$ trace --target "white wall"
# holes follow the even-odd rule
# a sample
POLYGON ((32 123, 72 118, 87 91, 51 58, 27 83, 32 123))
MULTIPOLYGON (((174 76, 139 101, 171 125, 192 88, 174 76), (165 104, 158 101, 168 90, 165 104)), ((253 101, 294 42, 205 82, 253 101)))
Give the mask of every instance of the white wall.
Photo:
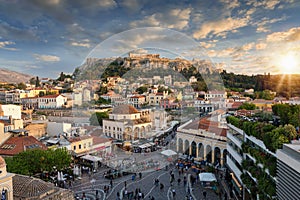
POLYGON ((1 108, 4 114, 4 116, 12 116, 13 119, 21 119, 21 106, 16 105, 12 105, 10 104, 8 105, 1 105, 1 108))
POLYGON ((66 132, 70 133, 71 129, 71 123, 67 123, 61 122, 63 123, 53 122, 48 122, 47 125, 47 134, 50 136, 57 136, 59 134, 63 134, 61 133, 66 132))

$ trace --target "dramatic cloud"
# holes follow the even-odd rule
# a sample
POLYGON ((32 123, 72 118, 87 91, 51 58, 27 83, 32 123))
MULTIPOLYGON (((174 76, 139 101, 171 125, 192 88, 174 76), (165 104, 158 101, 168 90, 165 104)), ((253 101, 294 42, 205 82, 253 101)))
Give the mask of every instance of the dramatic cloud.
POLYGON ((0 49, 4 49, 13 51, 18 49, 14 48, 8 47, 6 46, 13 45, 16 43, 9 41, 3 41, 1 42, 0 40, 0 49))
POLYGON ((171 28, 179 29, 180 30, 186 28, 188 25, 191 13, 191 8, 188 8, 184 9, 172 9, 164 13, 156 13, 149 16, 145 16, 144 19, 131 22, 130 25, 132 27, 138 27, 153 26, 157 26, 171 28))
POLYGON ((266 40, 268 41, 266 42, 289 42, 300 41, 300 27, 294 27, 296 28, 292 28, 287 31, 283 32, 276 32, 268 35, 266 40))
POLYGON ((255 48, 258 50, 262 50, 266 48, 267 44, 265 43, 259 43, 255 45, 255 48))
POLYGON ((60 58, 57 56, 49 55, 45 55, 36 54, 32 55, 34 56, 36 60, 48 62, 56 62, 60 61, 60 58))
POLYGON ((272 24, 282 21, 286 20, 287 18, 286 16, 282 16, 284 17, 270 19, 270 18, 265 17, 253 24, 253 25, 257 25, 256 33, 257 31, 257 33, 264 32, 270 32, 269 25, 272 24))
POLYGON ((229 32, 234 32, 238 29, 247 25, 248 21, 248 19, 246 18, 233 18, 229 17, 231 18, 222 19, 218 21, 214 21, 208 22, 202 25, 200 29, 193 34, 194 38, 198 39, 205 38, 211 34, 213 35, 225 37, 228 33, 229 32))
POLYGON ((250 5, 256 7, 261 7, 265 9, 268 9, 273 10, 280 2, 280 0, 261 0, 263 1, 259 0, 248 0, 247 3, 247 5, 250 5))
POLYGON ((113 8, 117 6, 117 3, 113 0, 100 0, 102 1, 98 1, 100 7, 105 8, 113 8))
POLYGON ((83 47, 90 48, 91 47, 90 40, 88 39, 84 39, 86 40, 78 41, 72 41, 70 44, 73 46, 83 47))
POLYGON ((209 48, 214 47, 217 45, 214 43, 200 42, 200 45, 205 48, 209 48))
POLYGON ((143 3, 142 5, 143 1, 137 0, 129 0, 131 1, 126 0, 122 0, 121 2, 120 0, 120 5, 124 6, 127 10, 137 12, 135 11, 140 11, 143 5, 143 3))
POLYGON ((238 0, 220 0, 220 2, 222 2, 226 8, 231 9, 232 9, 236 8, 240 6, 240 4, 238 0))

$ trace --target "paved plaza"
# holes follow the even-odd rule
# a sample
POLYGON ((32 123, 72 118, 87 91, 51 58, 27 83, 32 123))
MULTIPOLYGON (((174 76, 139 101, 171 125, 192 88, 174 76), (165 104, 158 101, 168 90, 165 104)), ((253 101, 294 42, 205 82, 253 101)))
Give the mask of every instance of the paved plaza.
POLYGON ((123 176, 112 180, 112 181, 103 177, 103 173, 109 169, 103 168, 98 171, 98 172, 90 176, 88 175, 84 175, 81 180, 76 180, 71 188, 78 197, 78 199, 87 199, 91 200, 96 199, 102 200, 107 199, 115 200, 116 199, 135 199, 134 196, 140 192, 142 197, 137 199, 151 199, 159 200, 174 199, 181 200, 188 199, 199 200, 204 199, 211 200, 220 199, 213 190, 203 188, 199 182, 192 185, 190 176, 195 176, 191 169, 181 175, 176 167, 171 167, 167 169, 169 170, 163 169, 156 171, 143 172, 141 179, 138 174, 133 181, 132 179, 132 175, 123 176), (173 183, 170 183, 172 171, 173 173, 174 179, 173 183), (155 179, 159 179, 159 184, 155 185, 155 179), (109 186, 109 190, 105 193, 104 188, 109 186), (206 199, 203 195, 203 191, 206 191, 206 199), (186 176, 186 185, 184 182, 184 176, 186 176), (178 178, 182 179, 180 183, 178 183, 178 178), (171 192, 175 190, 175 195, 171 192), (164 187, 160 188, 161 183, 164 187))
MULTIPOLYGON (((74 192, 78 199, 97 200, 113 200, 120 199, 128 200, 132 199, 179 200, 202 200, 230 199, 225 197, 224 193, 227 188, 222 189, 222 193, 219 197, 212 189, 204 188, 196 178, 197 176, 195 172, 191 168, 187 170, 185 169, 182 170, 174 165, 174 160, 171 160, 161 154, 161 150, 148 153, 130 153, 117 148, 114 152, 115 156, 104 162, 106 166, 100 168, 95 174, 83 174, 80 180, 76 179, 71 188, 74 192), (109 169, 123 169, 130 174, 112 179, 105 178, 104 175, 109 169), (195 177, 196 181, 192 186, 191 177, 195 177), (159 179, 159 183, 155 184, 155 179, 159 179), (171 183, 172 175, 173 177, 173 182, 171 183), (206 198, 204 197, 204 193, 206 193, 206 198), (183 173, 179 173, 179 171, 183 171, 183 173), (133 174, 135 174, 134 180, 133 178, 133 174), (181 181, 178 183, 178 178, 181 181), (138 197, 140 192, 140 197, 138 197)), ((175 149, 175 144, 171 136, 166 138, 169 142, 167 149, 175 149)), ((224 185, 224 181, 218 181, 223 187, 224 185)))

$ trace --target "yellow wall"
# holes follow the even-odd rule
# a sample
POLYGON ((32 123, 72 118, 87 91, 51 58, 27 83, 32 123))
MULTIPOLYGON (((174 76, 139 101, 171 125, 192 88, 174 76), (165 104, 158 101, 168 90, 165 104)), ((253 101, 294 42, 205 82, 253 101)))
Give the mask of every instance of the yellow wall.
POLYGON ((31 92, 28 94, 28 97, 34 97, 38 96, 40 92, 44 92, 44 94, 46 94, 46 90, 44 89, 36 90, 38 89, 34 89, 29 91, 31 92))
POLYGON ((0 123, 0 145, 2 145, 6 140, 10 138, 11 134, 12 133, 6 132, 8 133, 4 133, 4 124, 2 123, 0 123))
POLYGON ((24 128, 28 131, 28 135, 31 136, 38 138, 44 136, 46 133, 46 124, 44 123, 40 123, 36 124, 30 124, 24 128))
POLYGON ((87 152, 91 150, 92 148, 93 142, 93 138, 91 137, 89 138, 83 139, 79 141, 72 142, 71 145, 71 150, 75 152, 77 154, 79 154, 87 152), (79 145, 81 145, 81 148, 79 148, 79 145), (76 147, 75 151, 74 148, 74 147, 76 147))

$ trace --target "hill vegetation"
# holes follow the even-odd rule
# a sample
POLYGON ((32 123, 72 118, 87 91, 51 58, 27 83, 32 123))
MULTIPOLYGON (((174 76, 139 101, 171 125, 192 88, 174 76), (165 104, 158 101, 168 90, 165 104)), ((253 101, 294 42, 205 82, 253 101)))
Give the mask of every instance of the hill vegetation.
MULTIPOLYGON (((138 77, 149 78, 154 76, 173 75, 173 80, 180 81, 188 81, 191 76, 195 76, 197 78, 197 82, 192 83, 191 86, 196 91, 207 91, 209 85, 211 89, 220 89, 224 83, 225 88, 233 91, 244 92, 245 89, 253 88, 255 91, 260 92, 267 90, 276 92, 277 96, 281 96, 289 98, 295 96, 300 96, 300 75, 272 75, 268 74, 260 75, 246 75, 229 73, 225 70, 221 71, 214 69, 206 63, 202 62, 194 62, 181 59, 167 60, 163 57, 161 61, 157 60, 154 62, 150 59, 143 59, 137 60, 126 57, 124 58, 113 58, 100 59, 92 58, 88 59, 87 62, 80 67, 76 68, 73 74, 77 81, 86 79, 95 80, 99 79, 104 80, 110 76, 119 76, 125 78, 134 82, 138 77), (221 79, 222 83, 215 84, 220 80, 221 79), (218 86, 216 87, 211 87, 211 85, 218 86)), ((260 98, 255 96, 250 96, 254 98, 260 98)))

